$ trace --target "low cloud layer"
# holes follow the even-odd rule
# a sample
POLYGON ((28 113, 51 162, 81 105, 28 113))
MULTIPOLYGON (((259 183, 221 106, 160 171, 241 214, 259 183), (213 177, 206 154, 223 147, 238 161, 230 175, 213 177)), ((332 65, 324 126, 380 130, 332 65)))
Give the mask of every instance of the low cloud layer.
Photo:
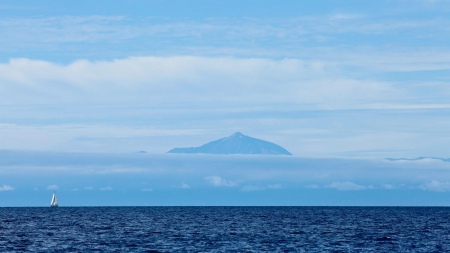
POLYGON ((163 155, 139 154, 50 153, 42 152, 24 152, 0 151, 0 172, 4 181, 9 183, 1 186, 1 191, 12 191, 6 195, 2 195, 3 205, 17 201, 11 194, 29 195, 29 199, 24 196, 22 205, 33 203, 39 204, 40 198, 52 197, 49 191, 36 191, 35 189, 57 190, 59 199, 66 205, 98 205, 100 202, 105 205, 114 203, 118 205, 130 204, 163 205, 209 205, 213 204, 248 205, 329 205, 333 204, 372 205, 441 205, 446 195, 441 192, 450 192, 450 163, 396 162, 379 159, 317 159, 293 157, 242 156, 238 155, 221 156, 217 155, 185 155, 167 154, 163 155), (418 195, 427 197, 417 198, 418 195), (57 186, 52 182, 58 182, 57 186))

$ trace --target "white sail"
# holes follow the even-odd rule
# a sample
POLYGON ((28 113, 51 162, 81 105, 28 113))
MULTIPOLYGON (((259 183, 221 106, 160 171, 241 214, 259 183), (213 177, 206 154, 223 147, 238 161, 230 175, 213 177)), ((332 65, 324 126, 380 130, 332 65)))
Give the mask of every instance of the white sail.
POLYGON ((58 205, 57 196, 56 198, 56 193, 54 192, 52 197, 51 206, 52 207, 57 207, 58 205))

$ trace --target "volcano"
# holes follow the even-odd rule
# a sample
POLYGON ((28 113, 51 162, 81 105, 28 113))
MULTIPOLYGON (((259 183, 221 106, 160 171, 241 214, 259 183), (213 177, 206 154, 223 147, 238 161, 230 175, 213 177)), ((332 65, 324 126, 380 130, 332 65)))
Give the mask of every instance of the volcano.
POLYGON ((293 155, 282 147, 276 144, 270 142, 255 138, 247 136, 239 132, 237 132, 232 135, 228 137, 222 138, 218 140, 212 141, 201 146, 197 147, 179 148, 174 148, 166 153, 178 153, 195 154, 199 153, 210 154, 249 154, 272 155, 293 155))

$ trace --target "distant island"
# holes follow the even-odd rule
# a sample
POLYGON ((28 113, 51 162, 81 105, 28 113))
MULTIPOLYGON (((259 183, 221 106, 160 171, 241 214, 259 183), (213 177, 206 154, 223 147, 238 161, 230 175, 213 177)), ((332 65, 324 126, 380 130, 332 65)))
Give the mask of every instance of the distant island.
POLYGON ((198 147, 178 148, 174 148, 166 153, 178 153, 195 154, 199 153, 210 154, 250 154, 273 155, 293 155, 282 147, 276 144, 266 141, 259 139, 254 138, 244 135, 239 132, 237 132, 232 135, 215 141, 210 142, 198 147))

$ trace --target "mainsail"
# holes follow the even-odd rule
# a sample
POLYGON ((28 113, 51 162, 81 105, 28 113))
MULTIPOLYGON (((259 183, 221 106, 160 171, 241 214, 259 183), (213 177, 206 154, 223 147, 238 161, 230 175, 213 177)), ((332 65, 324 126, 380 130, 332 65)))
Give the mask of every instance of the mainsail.
POLYGON ((56 194, 54 191, 51 203, 51 207, 58 207, 58 203, 56 195, 56 194))

